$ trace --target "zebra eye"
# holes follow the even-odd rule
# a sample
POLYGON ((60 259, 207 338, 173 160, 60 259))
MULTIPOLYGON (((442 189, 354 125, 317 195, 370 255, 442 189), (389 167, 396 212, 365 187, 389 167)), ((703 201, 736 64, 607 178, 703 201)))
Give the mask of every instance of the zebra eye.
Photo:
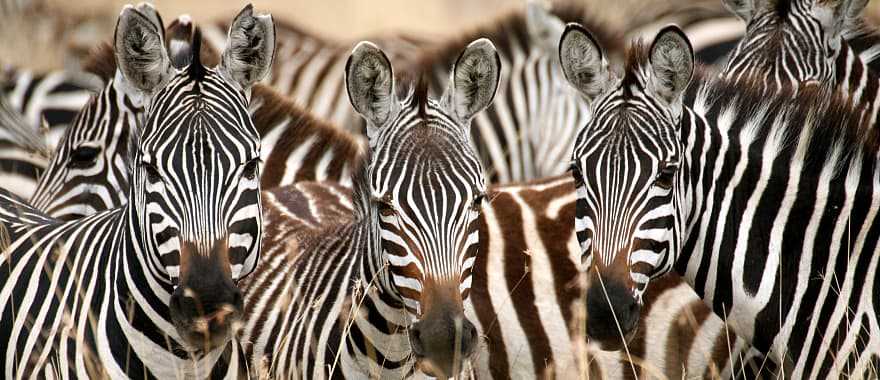
POLYGON ((99 148, 88 146, 79 146, 71 151, 70 156, 70 160, 67 167, 82 169, 86 168, 92 165, 95 161, 100 152, 99 148))
POLYGON ((251 180, 255 179, 257 175, 257 170, 259 165, 260 159, 256 158, 249 161, 245 166, 242 172, 242 176, 247 179, 251 180))
POLYGON ((482 210, 482 206, 485 199, 485 195, 484 193, 480 193, 475 197, 471 206, 471 210, 478 212, 482 210))
POLYGON ((381 216, 388 217, 395 215, 395 210, 393 205, 390 199, 378 198, 375 200, 377 204, 377 209, 381 216))
POLYGON ((151 163, 147 162, 142 162, 142 166, 145 170, 147 174, 147 178, 149 182, 154 183, 161 181, 161 176, 156 166, 151 163))
POLYGON ((577 164, 572 164, 570 169, 572 173, 573 178, 575 182, 575 187, 581 187, 584 183, 583 177, 581 172, 577 164))
POLYGON ((678 166, 666 164, 660 171, 657 175, 655 182, 656 185, 662 189, 666 190, 670 190, 673 186, 674 176, 678 166))

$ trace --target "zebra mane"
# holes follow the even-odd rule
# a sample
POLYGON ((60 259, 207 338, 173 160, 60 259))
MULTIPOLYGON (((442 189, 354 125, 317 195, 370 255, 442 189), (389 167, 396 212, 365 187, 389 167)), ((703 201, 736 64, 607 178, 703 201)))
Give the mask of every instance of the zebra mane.
MULTIPOLYGON (((529 50, 529 46, 520 46, 530 40, 525 8, 511 11, 489 23, 462 33, 455 37, 450 38, 418 55, 414 62, 413 71, 429 71, 436 65, 450 67, 454 61, 467 46, 476 39, 485 37, 492 41, 502 57, 509 56, 516 50, 529 50)), ((591 13, 583 4, 569 1, 553 3, 550 13, 560 19, 563 23, 576 22, 581 24, 591 31, 605 49, 613 52, 622 50, 619 36, 601 23, 589 17, 591 13)))
POLYGON ((190 53, 191 60, 188 66, 187 71, 189 78, 195 80, 200 81, 205 77, 206 70, 201 61, 201 56, 202 37, 200 28, 196 27, 193 34, 191 49, 191 55, 190 53))
MULTIPOLYGON (((93 48, 83 62, 83 67, 84 71, 94 74, 103 80, 105 83, 114 78, 117 70, 117 64, 114 49, 111 43, 107 42, 102 42, 93 48)), ((213 67, 220 63, 220 54, 207 43, 199 32, 200 42, 198 45, 199 49, 199 61, 206 67, 213 67)), ((193 44, 193 52, 197 48, 196 44, 193 44)))
POLYGON ((798 138, 806 131, 809 135, 809 144, 804 162, 821 162, 832 160, 838 163, 838 169, 851 160, 859 160, 866 156, 875 157, 880 147, 880 132, 873 127, 869 115, 864 113, 862 108, 852 103, 848 96, 816 86, 806 86, 797 90, 785 88, 776 93, 768 94, 762 77, 751 77, 735 79, 721 78, 712 70, 699 68, 695 73, 691 86, 686 92, 684 102, 699 110, 710 120, 716 120, 725 114, 734 115, 733 125, 749 128, 753 126, 766 126, 756 130, 758 139, 769 138, 769 134, 783 132, 782 141, 776 153, 777 156, 795 154, 798 138), (779 121, 781 127, 768 127, 779 121))
POLYGON ((631 90, 634 87, 641 88, 645 87, 643 69, 647 68, 650 62, 650 45, 646 43, 641 39, 635 39, 626 50, 622 80, 620 85, 624 92, 624 96, 629 99, 632 95, 631 90))

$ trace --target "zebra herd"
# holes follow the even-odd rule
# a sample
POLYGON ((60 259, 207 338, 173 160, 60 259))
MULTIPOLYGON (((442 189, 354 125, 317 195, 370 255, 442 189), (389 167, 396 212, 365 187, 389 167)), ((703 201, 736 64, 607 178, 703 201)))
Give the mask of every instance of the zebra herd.
POLYGON ((187 15, 166 24, 152 5, 125 6, 119 16, 112 42, 96 47, 86 65, 88 81, 74 75, 15 73, 0 104, 0 177, 0 264, 0 335, 3 377, 270 378, 536 377, 667 378, 717 377, 874 378, 880 377, 880 177, 876 56, 878 37, 861 18, 867 0, 722 0, 723 5, 747 24, 744 32, 722 67, 702 66, 686 30, 672 24, 627 47, 586 17, 591 7, 529 2, 523 10, 446 43, 402 35, 343 47, 245 7, 231 22, 197 27, 187 15))

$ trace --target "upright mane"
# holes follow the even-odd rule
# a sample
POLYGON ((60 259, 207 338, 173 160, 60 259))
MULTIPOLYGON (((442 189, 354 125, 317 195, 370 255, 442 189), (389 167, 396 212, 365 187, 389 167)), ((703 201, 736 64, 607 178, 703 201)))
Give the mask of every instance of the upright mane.
MULTIPOLYGON (((93 48, 84 60, 83 65, 84 71, 94 74, 101 78, 105 83, 114 78, 117 68, 114 49, 110 42, 102 42, 93 48)), ((199 57, 198 61, 207 67, 213 67, 220 63, 220 54, 209 45, 200 34, 193 33, 200 37, 198 46, 193 43, 193 51, 199 47, 199 57)))

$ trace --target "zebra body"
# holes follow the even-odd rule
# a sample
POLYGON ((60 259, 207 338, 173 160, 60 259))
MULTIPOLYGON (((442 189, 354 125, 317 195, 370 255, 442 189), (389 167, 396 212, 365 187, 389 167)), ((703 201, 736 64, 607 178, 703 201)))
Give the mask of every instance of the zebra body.
POLYGON ((878 258, 878 187, 877 146, 873 130, 845 100, 828 96, 819 89, 802 88, 796 93, 767 94, 760 78, 731 82, 700 71, 692 82, 693 56, 686 37, 676 26, 662 30, 649 48, 636 45, 630 52, 622 80, 611 74, 599 47, 586 31, 572 24, 567 30, 559 47, 566 75, 589 101, 595 118, 582 129, 573 156, 574 177, 578 185, 577 235, 583 253, 591 256, 590 282, 595 285, 587 295, 587 311, 592 317, 588 332, 593 338, 608 339, 593 323, 620 327, 624 334, 631 334, 648 280, 675 268, 717 314, 723 315, 737 334, 773 359, 784 373, 795 377, 872 376, 880 365, 875 277, 878 258), (609 206, 628 215, 609 224, 609 206))
POLYGON ((7 378, 36 377, 216 377, 237 378, 248 374, 242 351, 232 339, 232 324, 240 314, 241 298, 233 283, 253 270, 258 257, 261 232, 259 186, 257 176, 258 136, 247 114, 245 90, 268 71, 273 51, 271 16, 254 16, 247 6, 233 22, 234 47, 225 53, 228 58, 215 70, 205 68, 196 60, 182 72, 175 72, 164 49, 161 31, 153 20, 159 16, 149 5, 123 8, 117 26, 116 52, 125 79, 150 102, 145 113, 142 142, 127 163, 132 175, 128 190, 130 202, 121 207, 65 223, 48 217, 4 191, 0 194, 0 218, 4 232, 2 260, 7 263, 0 279, 0 333, 6 343, 2 372, 7 378), (200 176, 198 180, 189 177, 191 171, 200 176))

